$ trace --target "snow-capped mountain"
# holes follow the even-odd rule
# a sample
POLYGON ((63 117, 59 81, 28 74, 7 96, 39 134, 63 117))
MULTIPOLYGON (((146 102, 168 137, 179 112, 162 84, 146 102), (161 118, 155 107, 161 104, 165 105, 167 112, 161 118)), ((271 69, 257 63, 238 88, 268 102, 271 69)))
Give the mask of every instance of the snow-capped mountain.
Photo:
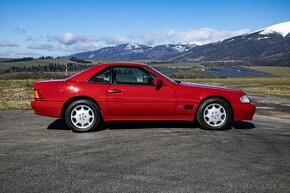
POLYGON ((176 54, 178 53, 187 51, 195 46, 196 45, 190 44, 170 44, 160 45, 153 47, 148 46, 135 43, 126 43, 128 44, 123 44, 112 47, 107 47, 92 51, 75 54, 71 55, 77 58, 82 59, 91 59, 114 60, 146 60, 146 59, 150 60, 152 59, 161 60, 165 59, 170 58, 170 55, 176 54))
POLYGON ((178 52, 185 52, 196 46, 195 44, 189 44, 180 43, 176 44, 166 44, 162 46, 166 46, 166 47, 177 51, 178 52))
POLYGON ((290 65, 290 21, 282 23, 274 25, 246 34, 234 37, 217 42, 199 46, 190 44, 167 44, 155 46, 154 47, 133 43, 123 44, 112 47, 107 47, 97 50, 83 53, 73 54, 72 56, 82 59, 92 59, 115 60, 151 60, 174 61, 229 61, 227 60, 236 61, 253 61, 255 62, 264 61, 281 65, 290 65))
POLYGON ((87 52, 79 53, 71 55, 80 59, 92 59, 113 60, 134 60, 145 59, 149 59, 146 55, 146 51, 152 47, 135 43, 126 43, 128 44, 123 44, 111 47, 106 47, 96 50, 87 52))
POLYGON ((270 26, 260 30, 257 30, 261 32, 258 34, 265 35, 273 33, 277 33, 283 36, 284 37, 290 33, 290 21, 286 22, 285 22, 270 26))
POLYGON ((126 44, 126 45, 125 49, 128 50, 138 50, 138 49, 142 50, 143 48, 143 46, 136 43, 130 43, 126 44))
POLYGON ((290 53, 290 22, 284 22, 255 31, 255 32, 234 37, 218 42, 213 43, 195 47, 188 51, 176 54, 168 60, 175 61, 216 61, 239 60, 243 60, 258 61, 265 60, 276 63, 279 59, 279 65, 289 65, 290 53))

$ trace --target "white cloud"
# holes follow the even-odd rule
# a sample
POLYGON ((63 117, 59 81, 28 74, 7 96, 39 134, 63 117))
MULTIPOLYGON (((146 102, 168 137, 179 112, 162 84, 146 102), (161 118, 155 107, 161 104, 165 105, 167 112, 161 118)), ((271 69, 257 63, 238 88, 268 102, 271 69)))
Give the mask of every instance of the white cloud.
POLYGON ((58 48, 59 50, 64 52, 71 53, 83 52, 87 51, 96 50, 101 48, 104 47, 97 44, 77 44, 69 47, 60 47, 58 48))
POLYGON ((24 50, 18 50, 14 51, 10 50, 8 51, 0 52, 0 57, 7 58, 14 58, 29 57, 37 57, 42 55, 36 52, 32 52, 24 50))
POLYGON ((36 52, 32 52, 25 50, 19 50, 12 53, 17 57, 21 56, 22 57, 28 57, 35 56, 33 57, 37 56, 41 56, 42 54, 36 52))
POLYGON ((82 52, 86 51, 95 50, 100 48, 103 47, 98 44, 89 44, 79 43, 67 46, 61 45, 56 45, 49 43, 42 44, 36 43, 32 44, 30 44, 26 47, 29 49, 39 50, 48 51, 62 52, 71 53, 82 52))
POLYGON ((71 45, 76 43, 80 41, 81 38, 69 32, 67 33, 66 33, 62 35, 60 35, 54 36, 54 39, 60 43, 66 45, 71 45))
POLYGON ((142 32, 130 34, 128 37, 128 42, 134 42, 152 46, 157 45, 163 44, 178 43, 188 43, 201 45, 209 43, 211 43, 219 41, 239 35, 250 32, 250 31, 246 29, 234 31, 221 31, 211 28, 202 28, 198 29, 195 29, 186 31, 171 29, 161 32, 142 32))
POLYGON ((13 52, 14 51, 8 50, 10 51, 6 51, 0 52, 0 57, 7 58, 12 56, 13 52))
POLYGON ((31 35, 28 35, 25 39, 25 41, 31 42, 36 41, 38 40, 34 39, 33 39, 31 35))
POLYGON ((7 42, 9 41, 1 40, 0 43, 0 47, 18 47, 18 44, 7 42))
POLYGON ((109 44, 109 45, 113 44, 113 45, 125 43, 128 41, 126 37, 120 36, 110 36, 90 35, 77 35, 70 32, 68 32, 61 35, 49 36, 48 35, 48 40, 51 41, 56 41, 61 44, 68 46, 76 44, 83 44, 102 43, 109 44))
MULTIPOLYGON (((133 33, 128 36, 129 37, 128 39, 130 42, 134 42, 138 43, 152 46, 153 45, 157 44, 162 43, 162 38, 161 38, 159 33, 155 32, 144 32, 140 33, 133 33)), ((126 43, 128 43, 127 41, 126 43)))
POLYGON ((21 34, 25 34, 26 32, 27 31, 22 28, 16 28, 12 30, 14 31, 12 32, 20 33, 21 34))
POLYGON ((249 32, 249 30, 245 29, 234 31, 221 31, 211 28, 201 28, 187 31, 183 31, 179 30, 171 29, 164 32, 146 32, 130 34, 126 36, 113 36, 91 35, 79 35, 69 32, 62 34, 63 35, 48 36, 48 41, 55 41, 62 45, 69 47, 74 45, 78 45, 78 47, 89 47, 92 45, 103 45, 103 46, 123 44, 125 43, 134 42, 153 46, 154 45, 169 43, 191 43, 201 45, 205 44, 219 41, 249 32))
POLYGON ((199 28, 201 29, 196 29, 188 31, 183 31, 171 29, 167 31, 166 30, 165 36, 167 40, 172 42, 191 43, 200 45, 219 41, 236 36, 250 32, 248 29, 239 30, 235 31, 219 31, 215 29, 211 28, 199 28))
POLYGON ((45 38, 43 36, 39 36, 36 38, 32 37, 31 35, 27 35, 25 39, 25 41, 30 42, 37 42, 42 40, 45 38))
POLYGON ((99 41, 101 42, 105 42, 103 43, 111 45, 123 44, 128 42, 128 38, 121 36, 102 36, 99 41))
MULTIPOLYGON (((113 46, 126 43, 138 43, 152 46, 171 43, 191 43, 200 45, 219 41, 239 35, 250 32, 249 30, 245 29, 233 31, 218 30, 211 28, 199 28, 201 29, 185 30, 181 30, 171 29, 164 31, 139 32, 131 33, 125 36, 101 35, 89 35, 77 34, 70 32, 64 33, 64 34, 40 36, 33 37, 30 35, 26 35, 26 41, 29 45, 24 45, 28 49, 27 52, 23 51, 16 51, 23 46, 12 51, 2 50, 1 55, 17 57, 28 56, 25 54, 33 54, 33 57, 40 53, 29 52, 29 50, 38 50, 43 55, 64 55, 93 50, 108 46, 113 46)), ((0 41, 0 45, 4 50, 7 47, 19 47, 18 44, 12 43, 4 40, 0 41)), ((19 33, 21 33, 21 29, 16 28, 19 33)))
POLYGON ((31 44, 26 47, 30 49, 45 50, 54 50, 56 49, 54 45, 52 44, 39 44, 35 43, 37 44, 31 44))
MULTIPOLYGON (((111 36, 89 35, 79 35, 69 32, 68 32, 61 35, 47 35, 47 39, 49 43, 55 44, 55 48, 51 47, 52 49, 71 54, 73 53, 82 52, 99 49, 106 46, 111 45, 116 45, 125 43, 129 42, 127 38, 122 36, 111 36), (57 44, 54 43, 56 42, 57 44)), ((48 50, 51 48, 47 45, 40 45, 39 49, 44 49, 48 50)), ((34 49, 38 49, 37 45, 32 45, 28 48, 34 49)))

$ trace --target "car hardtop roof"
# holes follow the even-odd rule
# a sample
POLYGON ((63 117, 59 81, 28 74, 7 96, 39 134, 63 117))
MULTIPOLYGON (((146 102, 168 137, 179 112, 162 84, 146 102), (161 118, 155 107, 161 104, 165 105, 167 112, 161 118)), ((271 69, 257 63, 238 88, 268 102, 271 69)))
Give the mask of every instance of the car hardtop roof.
POLYGON ((93 76, 96 72, 100 70, 100 68, 103 69, 110 66, 130 66, 135 67, 148 66, 145 64, 139 63, 121 62, 114 62, 112 63, 106 63, 98 64, 93 67, 83 71, 73 76, 68 78, 67 80, 72 81, 86 81, 89 77, 93 76))
POLYGON ((98 65, 99 67, 99 65, 114 66, 147 66, 147 65, 143 63, 139 63, 127 62, 114 62, 112 63, 103 63, 98 65))

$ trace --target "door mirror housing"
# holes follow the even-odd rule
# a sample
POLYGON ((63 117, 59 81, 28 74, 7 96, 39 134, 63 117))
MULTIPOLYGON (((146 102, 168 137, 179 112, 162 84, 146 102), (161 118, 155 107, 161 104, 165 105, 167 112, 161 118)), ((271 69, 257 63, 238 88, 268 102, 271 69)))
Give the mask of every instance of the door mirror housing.
POLYGON ((154 85, 156 86, 156 90, 159 90, 163 85, 163 81, 160 79, 158 78, 154 80, 154 85))

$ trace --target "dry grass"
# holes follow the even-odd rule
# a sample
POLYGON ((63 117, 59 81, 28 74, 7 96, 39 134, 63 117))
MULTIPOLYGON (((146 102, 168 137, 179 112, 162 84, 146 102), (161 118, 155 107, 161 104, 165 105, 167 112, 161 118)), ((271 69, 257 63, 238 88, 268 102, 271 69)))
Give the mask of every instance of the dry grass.
POLYGON ((272 95, 290 98, 290 77, 261 77, 257 78, 220 78, 198 79, 192 79, 182 80, 184 81, 214 85, 223 86, 227 86, 245 91, 246 92, 250 92, 255 93, 272 95))
POLYGON ((246 92, 256 93, 270 95, 280 96, 283 97, 290 98, 290 85, 278 85, 280 86, 274 85, 261 85, 263 86, 259 86, 247 87, 243 89, 246 92))
POLYGON ((31 109, 30 103, 33 98, 33 83, 37 80, 0 80, 0 110, 17 109, 31 109))
POLYGON ((209 84, 218 85, 225 85, 223 86, 232 85, 249 85, 253 84, 266 85, 290 85, 290 77, 257 77, 253 78, 247 77, 240 77, 236 78, 213 78, 193 79, 186 79, 182 81, 187 81, 192 82, 209 84))
POLYGON ((249 68, 256 70, 265 72, 273 74, 274 76, 281 77, 289 77, 290 71, 290 67, 284 67, 268 66, 254 66, 253 67, 249 67, 249 68))
MULTIPOLYGON (((290 77, 273 78, 269 77, 263 77, 261 78, 218 78, 196 79, 192 79, 182 80, 186 81, 198 83, 203 83, 212 85, 227 86, 243 90, 246 92, 258 93, 270 95, 273 95, 290 98, 290 77)), ((30 103, 33 98, 33 83, 39 80, 0 80, 0 110, 17 109, 31 109, 30 103)))

